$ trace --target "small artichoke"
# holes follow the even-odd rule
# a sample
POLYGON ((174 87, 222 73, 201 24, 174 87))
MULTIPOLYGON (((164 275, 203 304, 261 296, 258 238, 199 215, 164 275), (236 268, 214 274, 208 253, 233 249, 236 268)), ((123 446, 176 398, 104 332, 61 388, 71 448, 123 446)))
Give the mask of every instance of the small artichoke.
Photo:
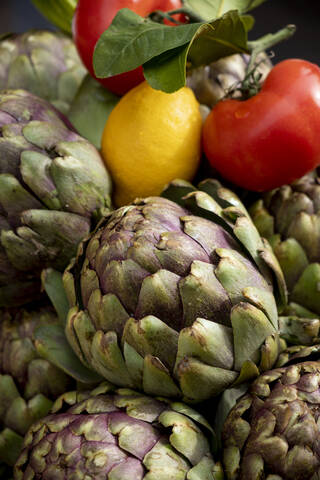
POLYGON ((54 325, 58 324, 58 319, 52 308, 44 306, 35 310, 19 310, 15 313, 4 311, 0 312, 0 461, 14 465, 22 446, 23 437, 32 423, 48 414, 54 401, 62 394, 69 389, 74 388, 75 384, 71 377, 55 366, 43 357, 34 336, 36 329, 42 326, 54 325))
MULTIPOLYGON (((248 54, 235 54, 221 59, 209 65, 192 70, 187 78, 187 85, 192 88, 199 102, 211 108, 227 94, 231 89, 235 89, 231 97, 236 98, 241 97, 241 92, 239 88, 240 83, 245 79, 250 58, 248 54)), ((256 64, 255 75, 259 84, 262 84, 272 67, 272 64, 269 58, 265 53, 261 53, 257 58, 256 64)))
MULTIPOLYGON (((92 237, 81 245, 78 259, 65 271, 64 282, 71 306, 67 324, 67 338, 81 360, 116 385, 140 389, 149 394, 183 398, 187 402, 201 401, 216 395, 236 382, 241 382, 258 375, 259 371, 271 368, 278 354, 278 318, 271 278, 277 274, 272 266, 273 255, 263 243, 239 199, 232 193, 212 181, 209 185, 218 191, 216 200, 204 192, 191 193, 190 199, 202 199, 205 205, 214 210, 214 214, 195 205, 197 213, 206 212, 211 220, 194 215, 188 210, 165 198, 151 197, 119 209, 103 221, 92 237)), ((186 189, 192 189, 187 182, 182 182, 186 189)))
POLYGON ((224 450, 223 457, 226 476, 227 480, 311 480, 317 480, 320 475, 320 436, 319 429, 320 407, 320 362, 306 362, 284 368, 274 369, 259 376, 249 388, 248 393, 241 398, 230 412, 225 423, 222 436, 224 450))
POLYGON ((62 271, 75 254, 79 242, 84 238, 110 205, 111 180, 98 151, 87 141, 70 129, 67 120, 47 102, 22 90, 5 91, 0 94, 0 306, 16 306, 32 300, 40 291, 38 277, 42 269, 50 266, 62 271))
POLYGON ((317 172, 316 170, 290 185, 286 185, 268 192, 251 207, 250 213, 255 224, 261 235, 269 240, 283 270, 289 293, 289 299, 291 303, 289 314, 296 314, 301 317, 310 318, 317 318, 320 314, 320 186, 317 172))
POLYGON ((223 480, 221 466, 214 462, 211 452, 211 445, 213 438, 212 429, 203 417, 188 406, 176 402, 148 397, 127 389, 116 390, 108 384, 104 384, 88 394, 73 392, 66 394, 56 401, 51 415, 33 425, 26 436, 22 453, 15 466, 15 480, 40 479, 45 480, 63 478, 73 479, 100 480, 223 480))
POLYGON ((85 75, 86 71, 79 58, 74 44, 70 38, 56 32, 34 30, 21 34, 9 34, 0 41, 0 89, 24 89, 50 102, 63 113, 67 114, 70 106, 85 75))

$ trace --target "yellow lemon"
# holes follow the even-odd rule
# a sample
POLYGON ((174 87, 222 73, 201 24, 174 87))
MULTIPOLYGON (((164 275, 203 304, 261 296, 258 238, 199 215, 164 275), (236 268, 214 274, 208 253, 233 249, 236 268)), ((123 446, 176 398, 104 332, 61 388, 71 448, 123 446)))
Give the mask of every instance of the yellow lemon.
POLYGON ((109 117, 104 130, 102 140, 102 154, 107 167, 113 178, 115 189, 114 203, 118 206, 124 205, 139 197, 145 197, 153 195, 159 195, 167 183, 176 178, 191 180, 196 172, 201 157, 201 140, 202 120, 198 103, 191 89, 184 87, 174 93, 168 94, 152 88, 144 81, 125 95, 115 107, 109 117))

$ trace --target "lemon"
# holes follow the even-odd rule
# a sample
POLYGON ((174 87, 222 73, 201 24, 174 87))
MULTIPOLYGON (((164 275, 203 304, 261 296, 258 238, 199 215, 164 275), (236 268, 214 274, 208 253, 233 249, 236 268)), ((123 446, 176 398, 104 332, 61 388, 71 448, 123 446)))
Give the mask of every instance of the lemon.
POLYGON ((115 107, 109 117, 104 130, 102 140, 102 154, 106 165, 113 178, 115 188, 114 201, 117 207, 129 203, 137 197, 146 197, 160 194, 166 184, 176 178, 191 180, 196 172, 201 157, 201 140, 202 120, 198 103, 191 89, 185 86, 173 94, 168 94, 150 87, 147 82, 143 82, 125 95, 115 107))

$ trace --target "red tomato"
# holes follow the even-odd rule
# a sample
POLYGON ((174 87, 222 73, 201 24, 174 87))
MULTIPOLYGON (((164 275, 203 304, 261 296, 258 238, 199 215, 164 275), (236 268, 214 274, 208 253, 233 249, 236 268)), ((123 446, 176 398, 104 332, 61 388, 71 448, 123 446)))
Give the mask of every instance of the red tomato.
MULTIPOLYGON (((77 6, 73 22, 73 36, 80 56, 84 64, 91 74, 95 78, 92 61, 95 46, 102 33, 108 28, 117 12, 122 8, 129 8, 139 15, 146 16, 153 11, 159 9, 167 11, 182 7, 181 0, 79 0, 77 6)), ((136 69, 113 77, 105 79, 96 79, 103 85, 116 94, 122 95, 144 80, 142 66, 136 69)))
POLYGON ((255 191, 265 191, 292 182, 320 164, 320 67, 305 60, 291 59, 279 63, 270 72, 260 92, 255 96, 245 101, 227 99, 220 102, 215 106, 207 118, 203 130, 203 144, 206 155, 212 166, 220 172, 223 177, 244 188, 255 191))

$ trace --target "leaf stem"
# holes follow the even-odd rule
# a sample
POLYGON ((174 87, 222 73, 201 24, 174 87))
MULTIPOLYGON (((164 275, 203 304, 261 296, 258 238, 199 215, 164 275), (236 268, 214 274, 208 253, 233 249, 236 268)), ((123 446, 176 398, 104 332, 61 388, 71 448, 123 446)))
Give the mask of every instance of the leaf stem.
POLYGON ((285 27, 277 32, 272 34, 267 34, 257 40, 248 42, 248 45, 251 55, 250 61, 248 65, 247 72, 251 72, 255 64, 257 56, 263 51, 264 51, 283 41, 288 39, 295 33, 296 29, 295 25, 290 24, 285 27))
POLYGON ((168 12, 169 15, 179 14, 183 14, 187 16, 189 19, 191 23, 203 23, 207 22, 200 16, 196 14, 193 10, 185 6, 180 8, 169 11, 168 12))
POLYGON ((160 23, 165 19, 169 20, 169 21, 179 25, 183 24, 170 16, 169 12, 164 12, 160 10, 156 10, 152 12, 151 12, 148 17, 153 21, 160 23))

